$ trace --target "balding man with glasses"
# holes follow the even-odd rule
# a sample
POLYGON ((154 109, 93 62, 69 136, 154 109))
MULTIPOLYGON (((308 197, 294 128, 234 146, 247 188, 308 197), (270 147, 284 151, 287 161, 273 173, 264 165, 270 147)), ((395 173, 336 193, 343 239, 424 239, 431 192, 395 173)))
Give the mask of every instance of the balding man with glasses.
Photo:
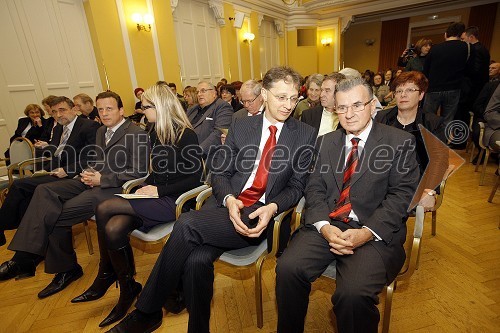
POLYGON ((215 146, 220 145, 220 137, 221 133, 220 129, 225 129, 229 128, 234 113, 230 104, 218 98, 216 89, 214 85, 205 81, 200 81, 197 87, 198 104, 188 109, 187 114, 197 136, 205 157, 208 155, 211 146, 215 146))

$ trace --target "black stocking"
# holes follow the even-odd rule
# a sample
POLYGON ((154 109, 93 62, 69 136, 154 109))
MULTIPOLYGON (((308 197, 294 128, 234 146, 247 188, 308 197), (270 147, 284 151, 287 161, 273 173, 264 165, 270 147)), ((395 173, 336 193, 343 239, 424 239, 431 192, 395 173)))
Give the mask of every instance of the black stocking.
POLYGON ((99 237, 104 237, 105 243, 107 245, 107 249, 112 250, 119 249, 129 244, 129 233, 142 226, 142 222, 138 215, 137 215, 128 201, 121 198, 113 198, 98 205, 96 219, 99 237))

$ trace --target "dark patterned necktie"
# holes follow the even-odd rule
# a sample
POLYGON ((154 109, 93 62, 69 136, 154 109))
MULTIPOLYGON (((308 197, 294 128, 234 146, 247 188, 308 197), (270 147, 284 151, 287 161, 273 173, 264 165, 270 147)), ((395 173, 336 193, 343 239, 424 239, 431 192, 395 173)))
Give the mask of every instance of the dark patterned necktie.
POLYGON ((70 131, 68 127, 66 126, 63 127, 63 132, 62 134, 60 143, 56 150, 54 155, 57 157, 61 154, 68 140, 70 135, 70 131))
POLYGON ((251 187, 242 192, 237 198, 242 201, 245 207, 249 207, 258 201, 262 196, 266 190, 268 175, 269 170, 273 153, 276 145, 276 137, 277 127, 272 124, 269 129, 271 133, 265 144, 257 170, 256 175, 251 187))
POLYGON ((346 223, 350 222, 349 215, 352 209, 350 198, 350 194, 351 180, 353 175, 356 171, 359 159, 358 146, 359 138, 351 138, 352 148, 348 157, 344 171, 342 191, 338 200, 335 209, 328 215, 332 219, 339 220, 346 223))

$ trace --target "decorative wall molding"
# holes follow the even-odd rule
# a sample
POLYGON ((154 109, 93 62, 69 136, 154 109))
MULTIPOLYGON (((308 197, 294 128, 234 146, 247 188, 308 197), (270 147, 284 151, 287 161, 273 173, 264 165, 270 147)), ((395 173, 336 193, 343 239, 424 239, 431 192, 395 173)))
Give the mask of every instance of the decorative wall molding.
POLYGON ((274 24, 276 29, 276 31, 279 37, 283 37, 284 35, 284 22, 283 22, 279 20, 274 20, 274 24))
POLYGON ((220 27, 224 27, 226 23, 225 21, 224 14, 224 10, 222 1, 218 0, 209 0, 208 2, 209 6, 213 11, 217 22, 220 27))
POLYGON ((171 7, 172 13, 173 13, 178 5, 178 0, 170 0, 171 7))
POLYGON ((258 28, 260 28, 263 20, 264 19, 264 15, 259 13, 258 16, 258 28))
POLYGON ((341 18, 341 34, 343 34, 348 30, 350 26, 354 21, 354 18, 351 14, 350 16, 346 16, 341 18))

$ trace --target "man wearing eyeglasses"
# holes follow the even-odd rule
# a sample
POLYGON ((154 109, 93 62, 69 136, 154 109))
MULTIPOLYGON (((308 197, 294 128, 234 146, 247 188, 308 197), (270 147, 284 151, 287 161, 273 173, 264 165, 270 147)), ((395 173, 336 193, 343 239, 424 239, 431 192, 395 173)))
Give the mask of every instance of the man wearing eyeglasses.
POLYGON ((219 129, 227 129, 231 123, 232 117, 234 113, 231 105, 217 97, 217 92, 214 85, 205 81, 198 83, 197 90, 198 104, 193 106, 187 110, 187 115, 197 135, 205 156, 207 156, 210 150, 210 147, 220 145, 220 137, 221 133, 219 129))
POLYGON ((303 332, 312 282, 319 277, 332 262, 336 263, 336 288, 332 299, 338 332, 376 333, 380 316, 377 307, 379 294, 386 284, 391 283, 403 265, 405 258, 403 245, 405 241, 407 212, 419 179, 419 171, 414 149, 415 139, 411 134, 373 121, 371 115, 375 108, 375 100, 370 85, 361 78, 343 80, 337 84, 335 93, 337 114, 343 130, 329 133, 321 137, 318 142, 319 152, 315 168, 308 181, 305 192, 306 203, 305 224, 295 235, 277 263, 276 295, 278 307, 278 333, 303 332))
POLYGON ((316 107, 305 110, 302 114, 301 121, 317 129, 318 131, 318 136, 320 136, 333 131, 339 127, 339 120, 337 115, 335 112, 335 98, 334 93, 336 84, 347 77, 340 73, 332 73, 332 74, 325 76, 321 85, 320 99, 321 105, 316 107))
POLYGON ((266 112, 257 116, 235 119, 229 129, 226 144, 221 146, 214 155, 214 161, 211 165, 213 194, 201 210, 182 214, 176 223, 174 229, 160 255, 136 304, 137 309, 109 332, 150 332, 160 326, 162 321, 162 305, 181 281, 183 286, 189 316, 188 333, 209 333, 211 299, 213 294, 214 270, 213 262, 225 251, 261 244, 273 229, 273 216, 287 210, 297 203, 302 196, 312 156, 312 145, 317 137, 314 129, 290 116, 298 100, 300 75, 288 67, 276 67, 269 70, 264 77, 261 93, 266 105, 266 112))

